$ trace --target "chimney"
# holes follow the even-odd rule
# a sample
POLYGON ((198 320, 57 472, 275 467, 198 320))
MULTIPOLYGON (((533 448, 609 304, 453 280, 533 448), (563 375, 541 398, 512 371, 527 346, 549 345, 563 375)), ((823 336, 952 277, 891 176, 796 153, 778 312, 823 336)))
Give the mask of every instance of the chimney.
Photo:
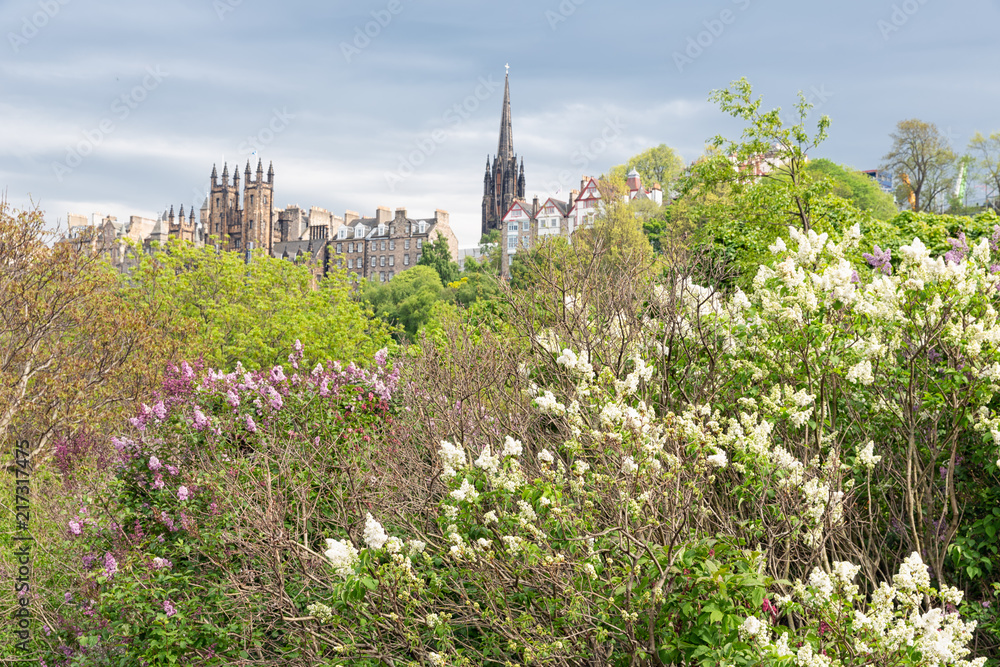
POLYGON ((580 187, 579 192, 583 192, 586 188, 587 183, 589 179, 585 176, 581 176, 581 183, 580 187))
POLYGON ((345 225, 351 225, 352 222, 360 218, 360 214, 354 211, 347 210, 345 211, 344 222, 345 225))
POLYGON ((577 199, 579 195, 579 191, 574 189, 570 191, 569 195, 568 204, 568 208, 572 208, 577 199))
POLYGON ((539 196, 535 195, 532 202, 532 217, 536 217, 540 209, 539 196))
POLYGON ((407 216, 407 209, 403 208, 397 208, 395 211, 395 218, 401 220, 405 220, 407 216))
POLYGON ((449 226, 450 217, 448 212, 440 209, 435 210, 435 223, 445 226, 449 226))
POLYGON ((376 224, 384 224, 393 218, 392 217, 391 211, 388 207, 380 206, 376 210, 376 224))

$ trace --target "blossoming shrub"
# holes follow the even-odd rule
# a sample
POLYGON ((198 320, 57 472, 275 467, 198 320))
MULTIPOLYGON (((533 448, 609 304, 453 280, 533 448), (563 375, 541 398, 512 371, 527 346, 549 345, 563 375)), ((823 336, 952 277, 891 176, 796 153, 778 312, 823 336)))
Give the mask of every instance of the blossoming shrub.
MULTIPOLYGON (((290 358, 288 375, 280 365, 264 372, 198 372, 186 363, 168 374, 158 403, 144 407, 131 421, 132 435, 113 439, 117 455, 111 482, 101 495, 86 495, 65 527, 65 549, 73 575, 64 597, 48 600, 44 658, 47 664, 230 664, 250 656, 294 659, 297 648, 281 629, 281 613, 272 613, 308 579, 304 570, 281 572, 282 564, 302 553, 309 558, 309 544, 318 547, 320 526, 339 527, 335 508, 328 512, 331 485, 340 494, 348 482, 331 470, 338 465, 359 484, 361 465, 377 434, 386 434, 387 407, 399 375, 380 352, 371 371, 337 364, 307 370, 297 368, 303 352, 299 345, 290 358), (288 549, 292 541, 303 543, 304 553, 288 549), (268 588, 273 576, 281 581, 278 592, 268 588)), ((380 456, 391 455, 391 440, 380 441, 380 456)), ((333 507, 340 508, 344 498, 334 498, 333 507)))

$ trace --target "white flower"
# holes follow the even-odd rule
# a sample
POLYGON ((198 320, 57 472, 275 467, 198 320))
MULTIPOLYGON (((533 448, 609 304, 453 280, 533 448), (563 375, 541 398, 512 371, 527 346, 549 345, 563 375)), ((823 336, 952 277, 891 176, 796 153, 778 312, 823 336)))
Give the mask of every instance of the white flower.
POLYGON ((484 524, 498 523, 498 519, 495 511, 492 510, 485 513, 483 517, 484 524))
POLYGON ((727 456, 725 452, 719 449, 716 449, 716 453, 706 458, 707 462, 716 467, 725 468, 728 462, 727 456))
POLYGON ((638 471, 639 467, 631 456, 624 456, 622 462, 622 472, 626 475, 630 475, 638 471))
POLYGON ((553 454, 546 449, 542 449, 537 455, 539 460, 546 464, 550 464, 554 462, 554 458, 553 454))
POLYGON ((369 513, 367 513, 363 538, 365 542, 370 548, 377 549, 381 549, 385 544, 388 539, 388 535, 386 534, 382 525, 369 513))
POLYGON ((358 562, 358 552, 350 541, 346 540, 340 540, 326 539, 328 549, 324 554, 340 575, 345 577, 353 573, 353 566, 358 562))
POLYGON ((882 457, 874 455, 874 441, 869 441, 863 449, 858 452, 858 461, 869 470, 872 470, 880 461, 882 457))
POLYGON ((809 579, 809 584, 816 589, 814 597, 824 602, 829 600, 834 591, 834 586, 833 582, 828 574, 817 567, 812 570, 809 579))
POLYGON ((453 490, 449 495, 459 501, 474 501, 480 496, 474 485, 471 484, 467 478, 464 479, 459 489, 453 490))
POLYGON ((516 440, 509 436, 506 436, 503 449, 501 453, 501 458, 509 456, 516 458, 520 456, 523 450, 523 444, 518 440, 516 440))
POLYGON ((872 366, 870 360, 864 359, 849 370, 846 376, 847 380, 853 383, 860 382, 865 385, 871 385, 874 381, 874 377, 872 371, 872 366))
POLYGON ((474 463, 475 466, 487 471, 494 473, 498 471, 500 462, 498 458, 492 455, 490 446, 487 444, 484 448, 480 456, 474 463))
POLYGON ((407 542, 411 556, 423 552, 426 546, 426 543, 420 540, 412 539, 407 542))
POLYGON ((389 537, 385 544, 385 548, 389 553, 394 554, 399 553, 402 549, 403 543, 401 539, 396 537, 389 537))
POLYGON ((457 475, 457 469, 463 469, 467 464, 467 459, 465 450, 460 445, 456 446, 446 441, 441 441, 438 453, 442 464, 443 470, 442 475, 445 479, 449 479, 457 475))

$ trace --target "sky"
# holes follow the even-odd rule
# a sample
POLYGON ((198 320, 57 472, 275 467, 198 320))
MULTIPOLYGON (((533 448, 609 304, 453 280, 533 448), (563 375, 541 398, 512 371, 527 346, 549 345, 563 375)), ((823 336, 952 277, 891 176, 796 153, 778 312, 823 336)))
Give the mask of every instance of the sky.
POLYGON ((527 196, 565 196, 586 175, 598 175, 645 149, 665 142, 691 163, 715 134, 737 139, 743 127, 707 100, 711 92, 745 76, 766 107, 790 111, 799 91, 815 105, 810 124, 826 113, 832 119, 829 138, 810 154, 861 169, 878 167, 896 123, 909 117, 935 123, 961 152, 974 132, 1000 132, 1000 46, 994 30, 1000 22, 1000 0, 843 0, 836 2, 741 0, 609 2, 605 0, 357 0, 265 2, 261 0, 159 0, 153 3, 118 0, 3 0, 0 7, 0 190, 14 207, 39 206, 51 226, 65 225, 67 213, 155 216, 171 205, 201 208, 213 165, 274 162, 275 203, 372 214, 377 207, 406 208, 410 217, 432 217, 436 208, 448 211, 462 248, 479 241, 483 176, 487 157, 496 153, 506 67, 509 63, 514 148, 525 164, 527 196))

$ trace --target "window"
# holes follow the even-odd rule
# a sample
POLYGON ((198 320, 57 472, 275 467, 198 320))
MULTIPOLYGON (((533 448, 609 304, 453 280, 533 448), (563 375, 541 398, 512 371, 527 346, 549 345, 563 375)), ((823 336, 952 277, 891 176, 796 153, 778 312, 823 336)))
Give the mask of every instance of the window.
POLYGON ((264 206, 267 206, 268 200, 266 195, 264 198, 263 204, 264 202, 264 206))
POLYGON ((379 265, 383 267, 386 265, 386 258, 383 254, 379 259, 379 265))
POLYGON ((250 196, 250 205, 253 206, 254 200, 254 196, 252 193, 250 196))
POLYGON ((403 262, 404 266, 408 266, 409 264, 409 256, 410 255, 406 254, 403 257, 403 262))
POLYGON ((389 250, 394 250, 395 248, 395 244, 394 240, 390 240, 389 243, 389 250))
POLYGON ((341 228, 338 232, 338 239, 342 239, 346 238, 346 230, 345 228, 341 228))
POLYGON ((390 226, 389 228, 389 232, 390 236, 394 236, 395 234, 395 228, 394 226, 390 226))
POLYGON ((373 241, 371 242, 370 243, 370 250, 374 252, 375 251, 377 250, 377 243, 373 241))
POLYGON ((394 256, 390 255, 388 258, 388 266, 392 267, 393 265, 394 267, 394 256))
POLYGON ((373 256, 372 258, 371 256, 371 265, 372 267, 376 267, 377 265, 377 258, 373 256))
POLYGON ((251 219, 249 222, 249 229, 252 230, 253 230, 254 226, 254 221, 251 219))
POLYGON ((422 256, 422 254, 421 253, 417 253, 416 256, 415 261, 418 265, 421 260, 422 256))
POLYGON ((417 249, 421 249, 422 247, 422 239, 417 239, 416 242, 416 247, 417 249))
POLYGON ((241 245, 241 240, 239 239, 235 239, 234 243, 236 249, 240 249, 241 245))
POLYGON ((393 278, 394 274, 394 272, 388 272, 388 279, 390 280, 393 278))
POLYGON ((385 282, 385 273, 383 272, 379 272, 380 282, 385 282))
POLYGON ((409 239, 405 239, 404 242, 404 248, 405 250, 409 250, 410 248, 410 241, 409 239))
POLYGON ((383 251, 387 250, 386 249, 386 242, 382 240, 380 248, 383 251))
POLYGON ((349 269, 353 268, 354 263, 353 259, 348 259, 347 262, 347 266, 349 269))
POLYGON ((512 235, 508 237, 508 250, 512 250, 516 249, 517 237, 513 235, 512 235))
POLYGON ((342 254, 343 250, 342 249, 342 244, 340 243, 339 242, 336 246, 336 251, 338 254, 342 254))
POLYGON ((425 221, 421 221, 417 224, 419 224, 419 233, 422 234, 426 233, 426 223, 425 221))
POLYGON ((215 203, 216 207, 219 207, 220 205, 220 199, 218 196, 215 203))
POLYGON ((518 230, 518 222, 516 221, 510 221, 508 224, 508 231, 517 232, 518 230))

